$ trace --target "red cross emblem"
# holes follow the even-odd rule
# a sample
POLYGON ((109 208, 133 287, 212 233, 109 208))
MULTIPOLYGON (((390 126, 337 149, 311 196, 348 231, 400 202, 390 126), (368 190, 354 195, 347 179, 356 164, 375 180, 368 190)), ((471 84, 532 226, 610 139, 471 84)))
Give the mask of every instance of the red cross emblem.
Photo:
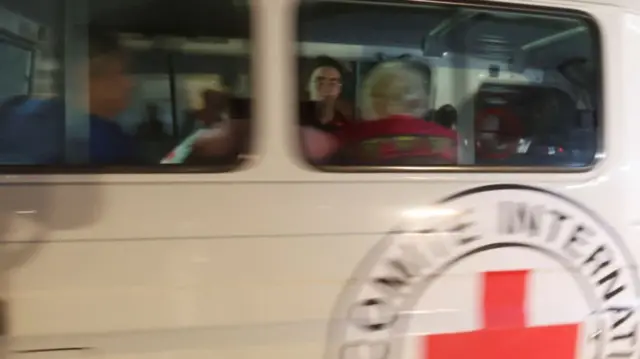
POLYGON ((578 324, 573 324, 527 327, 526 291, 529 271, 507 271, 505 272, 488 272, 483 275, 482 329, 470 332, 430 335, 424 338, 426 348, 425 353, 426 359, 466 359, 470 358, 483 359, 575 359, 578 342, 578 324))

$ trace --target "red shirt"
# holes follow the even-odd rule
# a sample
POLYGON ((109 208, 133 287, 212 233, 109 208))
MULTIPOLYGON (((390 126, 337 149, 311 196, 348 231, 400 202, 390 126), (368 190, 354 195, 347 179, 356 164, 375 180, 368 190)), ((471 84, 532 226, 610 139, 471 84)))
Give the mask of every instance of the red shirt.
POLYGON ((356 160, 358 164, 362 162, 376 164, 395 161, 401 165, 403 159, 414 158, 431 158, 440 163, 457 163, 457 132, 433 122, 406 115, 395 115, 381 120, 349 123, 343 126, 336 134, 340 142, 341 149, 347 158, 356 160))

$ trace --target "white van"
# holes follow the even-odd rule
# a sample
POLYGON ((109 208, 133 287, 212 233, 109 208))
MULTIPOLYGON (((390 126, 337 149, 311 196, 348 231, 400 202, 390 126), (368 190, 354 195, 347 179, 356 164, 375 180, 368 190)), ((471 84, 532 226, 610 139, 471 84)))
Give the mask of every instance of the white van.
MULTIPOLYGON (((0 136, 1 182, 0 312, 3 358, 239 358, 410 359, 489 358, 622 359, 638 357, 640 277, 636 262, 640 248, 640 196, 638 95, 640 91, 640 3, 629 0, 434 1, 281 0, 0 0, 0 116, 0 136), (420 63, 427 96, 419 99, 435 110, 449 104, 455 109, 456 161, 445 165, 307 162, 300 146, 298 103, 306 102, 309 76, 321 54, 340 64, 340 77, 313 80, 330 84, 353 111, 343 114, 347 123, 360 123, 361 106, 374 95, 364 82, 373 67, 391 61, 420 63), (165 153, 198 128, 207 107, 202 91, 233 97, 249 117, 248 147, 223 158, 203 158, 178 164, 159 164, 165 153), (128 61, 128 70, 111 63, 98 69, 92 61, 105 60, 88 38, 93 29, 115 33, 128 61), (122 153, 130 143, 143 149, 144 162, 97 162, 96 152, 122 153), (498 142, 488 154, 482 140, 509 136, 510 146, 498 142), (480 123, 490 116, 492 138, 480 123), (55 160, 40 148, 60 150, 55 160)), ((439 120, 425 113, 424 123, 439 120)))

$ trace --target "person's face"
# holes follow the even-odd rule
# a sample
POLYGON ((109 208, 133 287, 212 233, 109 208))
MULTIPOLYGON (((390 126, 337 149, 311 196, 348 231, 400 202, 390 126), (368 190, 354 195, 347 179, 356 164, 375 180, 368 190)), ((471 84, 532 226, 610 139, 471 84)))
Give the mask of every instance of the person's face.
POLYGON ((319 100, 329 99, 333 99, 337 98, 340 94, 342 85, 340 72, 336 69, 331 67, 321 67, 316 71, 314 80, 314 86, 319 100))
POLYGON ((96 114, 104 116, 112 117, 116 116, 125 110, 129 104, 131 94, 133 85, 126 68, 126 59, 124 55, 106 55, 94 59, 90 61, 89 77, 89 91, 91 110, 97 112, 96 114))

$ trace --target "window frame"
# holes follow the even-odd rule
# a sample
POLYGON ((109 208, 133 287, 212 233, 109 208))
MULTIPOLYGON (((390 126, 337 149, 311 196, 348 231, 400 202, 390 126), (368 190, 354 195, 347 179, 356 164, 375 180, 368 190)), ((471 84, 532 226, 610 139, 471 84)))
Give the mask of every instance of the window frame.
MULTIPOLYGON (((481 166, 477 165, 423 166, 343 166, 316 164, 308 160, 303 154, 301 138, 297 140, 297 153, 302 163, 311 169, 326 173, 480 173, 498 173, 547 174, 587 173, 593 171, 604 163, 606 158, 605 145, 605 133, 607 126, 604 116, 606 105, 605 101, 606 87, 602 31, 596 18, 587 11, 577 9, 538 5, 493 2, 489 3, 481 0, 422 0, 418 2, 407 0, 383 0, 379 1, 363 0, 320 0, 326 3, 342 3, 357 4, 361 6, 391 6, 412 7, 416 8, 434 6, 445 6, 453 8, 458 8, 516 12, 558 16, 566 15, 584 21, 587 27, 587 31, 592 41, 594 60, 599 71, 597 78, 597 108, 595 112, 597 119, 596 146, 594 155, 590 163, 580 167, 552 166, 481 166)), ((295 35, 295 50, 299 51, 301 30, 300 11, 305 0, 300 0, 296 12, 295 35)), ((437 81, 431 81, 430 88, 431 92, 437 88, 437 81)), ((299 121, 297 113, 294 121, 299 121)))

